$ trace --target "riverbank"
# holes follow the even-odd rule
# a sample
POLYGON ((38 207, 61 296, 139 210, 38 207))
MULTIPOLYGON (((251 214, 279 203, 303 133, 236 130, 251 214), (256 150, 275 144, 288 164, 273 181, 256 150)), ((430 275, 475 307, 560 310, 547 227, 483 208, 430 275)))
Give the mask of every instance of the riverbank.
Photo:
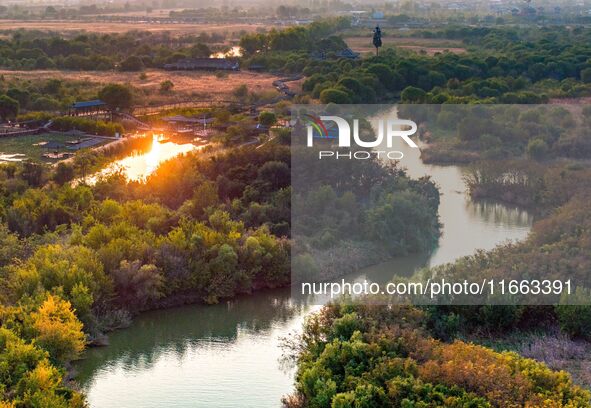
POLYGON ((482 159, 482 155, 478 152, 472 151, 459 150, 454 147, 447 146, 443 144, 432 143, 421 151, 421 158, 425 164, 446 165, 466 165, 475 163, 482 159))
MULTIPOLYGON (((186 408, 218 406, 231 408, 238 406, 265 408, 278 407, 281 397, 292 392, 293 367, 280 364, 282 339, 300 331, 303 323, 311 311, 318 310, 317 299, 292 297, 289 288, 259 291, 232 299, 222 299, 216 306, 193 305, 142 313, 136 317, 129 328, 110 333, 110 346, 86 350, 85 360, 77 362, 81 387, 87 395, 91 408, 106 408, 115 405, 142 407, 148 404, 186 408), (159 388, 145 386, 158 380, 159 388)), ((394 145, 406 155, 400 166, 406 167, 408 175, 415 179, 428 175, 439 185, 442 194, 439 213, 443 231, 437 246, 431 253, 402 256, 361 269, 348 276, 349 280, 358 278, 376 282, 388 282, 396 275, 411 275, 415 270, 448 262, 473 253, 478 249, 490 249, 503 241, 523 239, 529 231, 532 219, 525 211, 501 205, 473 203, 465 193, 464 169, 454 166, 432 166, 423 164, 417 150, 394 145)))
MULTIPOLYGON (((171 395, 179 395, 173 400, 176 407, 187 408, 216 406, 232 408, 238 406, 270 408, 279 405, 281 397, 291 392, 293 381, 293 367, 280 364, 282 354, 281 339, 300 331, 301 326, 311 310, 318 310, 314 300, 291 298, 289 288, 273 290, 264 290, 209 306, 193 305, 142 313, 136 317, 129 328, 110 333, 110 346, 86 350, 86 359, 76 363, 82 390, 87 394, 91 408, 108 408, 115 402, 131 406, 145 406, 147 399, 163 406, 172 404, 171 395), (158 379, 160 385, 157 389, 144 387, 148 379, 158 379), (228 389, 236 390, 240 401, 228 394, 228 389), (167 380, 174 366, 174 381, 167 380)), ((507 211, 510 220, 494 217, 499 208, 488 207, 486 211, 456 205, 455 196, 446 190, 443 196, 444 225, 452 226, 459 223, 466 232, 465 238, 459 242, 445 230, 439 246, 430 256, 406 256, 360 270, 356 275, 375 281, 388 281, 395 272, 408 271, 453 259, 462 254, 470 253, 477 247, 489 248, 508 238, 523 237, 528 231, 527 221, 520 212, 507 211), (446 211, 450 206, 462 211, 466 218, 458 219, 457 214, 446 211), (488 239, 487 243, 473 239, 473 232, 488 239)), ((451 168, 445 168, 446 175, 451 168)))

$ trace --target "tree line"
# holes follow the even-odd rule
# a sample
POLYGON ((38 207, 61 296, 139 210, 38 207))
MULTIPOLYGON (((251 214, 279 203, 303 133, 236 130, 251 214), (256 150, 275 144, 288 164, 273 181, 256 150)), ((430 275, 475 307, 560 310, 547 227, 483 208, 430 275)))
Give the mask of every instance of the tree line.
POLYGON ((393 101, 408 103, 522 103, 545 103, 550 97, 579 96, 589 95, 591 80, 590 49, 591 29, 581 27, 571 30, 559 27, 529 28, 523 29, 502 26, 494 28, 451 27, 435 31, 431 37, 454 39, 462 38, 467 47, 467 53, 441 52, 431 56, 395 48, 388 48, 382 51, 379 57, 356 59, 337 58, 334 53, 345 46, 345 42, 338 36, 339 30, 321 31, 322 37, 315 37, 315 31, 300 27, 267 34, 254 34, 243 37, 240 44, 250 58, 245 62, 263 66, 270 70, 303 73, 307 78, 302 88, 310 98, 319 99, 324 103, 369 103, 393 101), (318 58, 312 53, 316 50, 326 50, 325 58, 318 58))
POLYGON ((140 71, 146 68, 161 67, 165 64, 175 62, 180 59, 192 57, 209 57, 213 50, 204 42, 208 37, 173 38, 169 36, 144 32, 130 32, 123 34, 100 34, 92 33, 79 35, 73 38, 66 38, 57 34, 42 34, 30 35, 26 32, 16 31, 8 38, 0 40, 0 67, 10 69, 23 69, 27 70, 54 69, 93 71, 104 71, 116 69, 123 71, 140 71))

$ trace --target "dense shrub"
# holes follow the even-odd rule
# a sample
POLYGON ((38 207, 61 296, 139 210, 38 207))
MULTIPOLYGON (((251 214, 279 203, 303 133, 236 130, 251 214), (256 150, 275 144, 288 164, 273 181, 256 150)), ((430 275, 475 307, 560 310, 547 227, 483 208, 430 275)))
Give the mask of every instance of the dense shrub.
POLYGON ((56 130, 61 131, 78 130, 92 134, 107 136, 115 136, 116 133, 122 134, 124 130, 123 126, 118 123, 100 121, 80 117, 63 116, 54 118, 51 127, 56 130))
POLYGON ((421 406, 428 407, 443 406, 514 407, 549 405, 559 407, 578 406, 589 406, 590 393, 575 385, 566 373, 552 371, 543 364, 508 352, 498 353, 483 347, 460 341, 444 343, 431 339, 421 326, 422 313, 411 307, 331 304, 307 320, 297 353, 298 367, 296 378, 296 397, 284 401, 290 407, 290 401, 304 401, 301 405, 313 407, 398 406, 421 406))

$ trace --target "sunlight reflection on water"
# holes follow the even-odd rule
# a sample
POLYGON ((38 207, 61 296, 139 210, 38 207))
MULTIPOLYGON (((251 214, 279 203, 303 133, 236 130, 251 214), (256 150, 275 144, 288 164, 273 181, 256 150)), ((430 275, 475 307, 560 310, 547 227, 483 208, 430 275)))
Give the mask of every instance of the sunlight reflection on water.
MULTIPOLYGON (((134 154, 114 162, 98 173, 98 176, 103 175, 107 175, 121 170, 128 180, 137 181, 144 179, 156 170, 161 163, 182 154, 202 148, 202 146, 197 146, 191 143, 178 144, 168 141, 162 141, 155 134, 151 150, 147 152, 139 154, 134 154)), ((91 182, 97 180, 95 176, 91 182)))

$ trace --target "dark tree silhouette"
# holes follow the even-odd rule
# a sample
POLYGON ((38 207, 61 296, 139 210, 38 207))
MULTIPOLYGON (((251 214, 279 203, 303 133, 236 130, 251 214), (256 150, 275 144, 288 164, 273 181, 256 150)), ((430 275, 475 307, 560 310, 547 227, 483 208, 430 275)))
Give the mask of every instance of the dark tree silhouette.
POLYGON ((374 30, 373 41, 373 45, 375 46, 376 50, 376 56, 379 55, 379 47, 383 46, 382 45, 381 35, 382 36, 381 30, 379 26, 376 26, 374 30))

